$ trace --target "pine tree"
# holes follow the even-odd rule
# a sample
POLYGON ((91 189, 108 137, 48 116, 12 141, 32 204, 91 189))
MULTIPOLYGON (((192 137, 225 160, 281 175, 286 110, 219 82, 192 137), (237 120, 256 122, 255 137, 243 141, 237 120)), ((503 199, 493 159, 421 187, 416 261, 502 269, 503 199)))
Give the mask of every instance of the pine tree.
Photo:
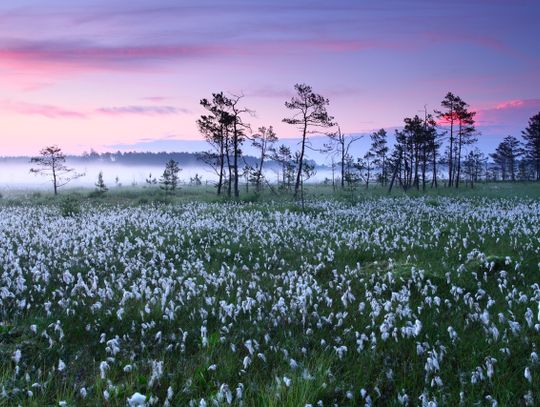
POLYGON ((476 134, 475 122, 474 118, 477 112, 468 111, 469 105, 461 100, 461 102, 458 106, 456 111, 457 115, 458 129, 456 155, 455 155, 457 167, 455 181, 455 187, 458 188, 461 174, 461 161, 463 146, 474 144, 477 140, 475 136, 476 134))
POLYGON ((98 178, 96 184, 95 183, 96 188, 96 192, 99 194, 105 194, 108 190, 108 188, 105 183, 103 177, 103 173, 101 170, 98 175, 98 178))
POLYGON ((379 178, 382 186, 386 185, 387 179, 388 179, 387 172, 387 166, 386 157, 388 153, 387 133, 385 129, 381 129, 370 135, 371 140, 371 144, 370 151, 373 155, 374 159, 373 163, 380 168, 379 178))
POLYGON ((503 180, 509 179, 515 182, 516 176, 515 177, 517 161, 518 157, 522 154, 521 143, 514 136, 506 136, 496 149, 495 153, 491 154, 495 164, 501 172, 501 176, 503 180))
POLYGON ((167 192, 170 193, 174 192, 177 188, 179 179, 178 174, 181 170, 177 162, 173 160, 169 160, 166 164, 165 169, 161 178, 160 179, 161 188, 167 192))
POLYGON ((530 160, 534 168, 536 181, 540 181, 540 112, 533 116, 529 120, 528 126, 523 132, 522 130, 522 135, 525 141, 524 149, 525 157, 530 160))
POLYGON ((232 168, 230 164, 230 156, 229 141, 232 121, 232 117, 227 111, 227 99, 222 92, 212 94, 212 100, 202 99, 199 103, 210 113, 200 117, 197 121, 198 128, 203 135, 205 139, 211 146, 211 150, 199 154, 198 158, 206 164, 213 168, 218 177, 217 188, 217 194, 221 195, 224 184, 228 179, 228 191, 230 197, 232 168), (228 178, 226 174, 226 165, 228 170, 228 178))
POLYGON ((459 181, 461 169, 461 159, 463 147, 476 141, 475 135, 476 133, 474 116, 476 112, 469 111, 469 105, 459 97, 449 92, 440 104, 446 110, 442 111, 435 110, 435 112, 440 120, 449 127, 449 141, 447 162, 448 164, 448 186, 452 186, 459 187, 459 181))
POLYGON ((157 180, 156 178, 152 176, 152 173, 149 173, 149 177, 145 179, 145 182, 149 185, 156 185, 158 181, 157 180))
POLYGON ((477 148, 469 152, 465 157, 463 165, 464 167, 465 183, 469 182, 472 189, 475 183, 479 180, 486 161, 485 155, 477 148))
POLYGON ((294 173, 296 166, 292 156, 291 149, 288 147, 282 144, 276 150, 272 157, 273 160, 281 164, 282 170, 282 189, 287 190, 287 192, 290 188, 294 177, 294 173))
POLYGON ((283 122, 290 124, 299 126, 302 133, 301 148, 297 162, 298 163, 296 176, 295 189, 295 197, 297 197, 300 190, 303 173, 303 168, 305 160, 305 152, 307 136, 311 128, 315 127, 324 128, 333 126, 333 117, 328 114, 326 108, 329 104, 329 100, 318 94, 314 93, 311 87, 305 84, 296 84, 295 89, 297 93, 290 101, 285 102, 285 106, 289 109, 295 112, 292 117, 283 119, 283 122))

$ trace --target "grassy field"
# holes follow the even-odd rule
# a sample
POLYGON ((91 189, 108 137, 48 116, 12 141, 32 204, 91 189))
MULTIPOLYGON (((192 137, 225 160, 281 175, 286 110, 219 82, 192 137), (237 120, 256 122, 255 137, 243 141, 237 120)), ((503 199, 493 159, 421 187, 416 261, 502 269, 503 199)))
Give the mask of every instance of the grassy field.
POLYGON ((56 199, 46 193, 9 192, 0 201, 0 406, 95 406, 158 405, 181 406, 318 406, 397 405, 455 406, 460 405, 515 406, 540 405, 540 185, 503 183, 458 190, 441 188, 435 191, 388 194, 381 188, 333 193, 331 187, 307 186, 305 211, 287 195, 246 193, 237 203, 216 197, 210 189, 184 188, 172 197, 150 189, 123 188, 112 190, 102 197, 90 197, 87 190, 68 190, 56 199))

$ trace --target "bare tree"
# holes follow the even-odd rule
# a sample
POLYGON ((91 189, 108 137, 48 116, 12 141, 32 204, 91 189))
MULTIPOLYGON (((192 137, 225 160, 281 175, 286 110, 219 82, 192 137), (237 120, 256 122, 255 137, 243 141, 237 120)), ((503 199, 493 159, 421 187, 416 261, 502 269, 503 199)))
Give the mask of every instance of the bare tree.
POLYGON ((295 89, 297 93, 290 101, 285 102, 285 106, 289 109, 295 112, 292 117, 283 119, 283 122, 290 124, 299 126, 302 133, 301 148, 297 162, 298 163, 295 187, 295 197, 297 197, 300 189, 303 170, 307 135, 312 127, 320 127, 325 128, 333 126, 333 117, 328 114, 326 108, 329 104, 329 100, 318 94, 314 93, 311 87, 305 84, 296 84, 295 89))
POLYGON ((54 193, 55 197, 58 193, 58 188, 64 186, 74 179, 84 176, 84 174, 77 173, 74 169, 66 166, 66 157, 59 146, 54 145, 43 148, 40 152, 40 156, 31 158, 31 163, 36 165, 36 167, 31 168, 30 173, 39 174, 43 176, 49 177, 53 184, 54 193))
POLYGON ((275 133, 272 126, 267 127, 259 127, 258 132, 252 136, 252 145, 260 151, 258 167, 254 172, 255 183, 257 191, 260 191, 262 185, 263 175, 263 166, 266 159, 271 157, 276 151, 274 145, 279 140, 275 133))
POLYGON ((328 151, 333 155, 339 156, 340 164, 341 175, 341 179, 340 183, 342 188, 344 188, 345 184, 346 173, 348 160, 349 155, 349 151, 353 143, 359 140, 364 136, 360 135, 347 135, 341 132, 340 126, 338 126, 337 132, 326 134, 330 139, 329 143, 325 145, 328 151))

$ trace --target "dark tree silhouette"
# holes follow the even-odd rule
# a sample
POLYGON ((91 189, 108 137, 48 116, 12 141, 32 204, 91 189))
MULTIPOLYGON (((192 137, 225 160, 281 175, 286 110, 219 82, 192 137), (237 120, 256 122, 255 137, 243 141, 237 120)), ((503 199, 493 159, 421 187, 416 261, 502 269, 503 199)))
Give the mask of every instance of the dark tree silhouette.
POLYGON ((521 144, 517 138, 509 135, 503 139, 496 149, 495 153, 491 154, 495 164, 501 172, 501 176, 503 180, 507 180, 508 178, 512 181, 516 181, 516 166, 518 157, 522 154, 521 144))
POLYGON ((203 98, 200 103, 210 114, 201 116, 197 123, 200 131, 213 149, 199 156, 205 163, 213 167, 219 176, 218 186, 218 194, 221 194, 223 184, 225 176, 224 169, 226 164, 228 171, 228 187, 227 192, 230 197, 234 186, 234 196, 239 197, 238 183, 239 179, 239 159, 242 155, 241 146, 245 139, 245 132, 250 130, 249 124, 243 122, 241 115, 245 113, 252 113, 249 109, 240 107, 240 102, 244 95, 233 95, 229 98, 221 92, 212 94, 212 101, 203 98))
POLYGON ((217 191, 217 195, 221 194, 225 179, 225 166, 227 163, 228 173, 228 192, 230 197, 231 189, 231 169, 229 157, 229 139, 230 129, 232 122, 232 117, 227 111, 227 99, 222 92, 212 94, 212 100, 203 99, 199 102, 210 114, 203 115, 197 120, 197 124, 206 141, 210 144, 211 150, 199 154, 198 158, 206 164, 212 167, 218 176, 217 191))
POLYGON ((458 189, 461 175, 461 161, 463 147, 469 145, 473 144, 477 141, 476 136, 475 120, 474 118, 477 112, 469 111, 469 105, 462 100, 456 111, 457 115, 458 129, 456 155, 455 153, 457 169, 454 183, 456 188, 458 189))
POLYGON ((528 126, 523 132, 522 130, 522 135, 525 141, 524 150, 525 157, 531 161, 534 168, 536 181, 540 181, 540 112, 533 116, 529 120, 528 126))
POLYGON ((454 127, 457 120, 457 116, 456 111, 461 100, 461 99, 449 91, 441 102, 441 106, 446 110, 435 110, 437 117, 442 123, 447 125, 450 127, 449 132, 449 144, 447 162, 448 160, 448 186, 453 185, 454 165, 454 155, 453 157, 455 138, 454 127))
POLYGON ((333 126, 333 117, 328 114, 326 108, 329 104, 329 100, 318 94, 314 93, 311 87, 305 84, 295 84, 296 95, 292 97, 290 101, 285 102, 285 106, 289 109, 295 112, 292 117, 283 119, 283 122, 294 125, 297 125, 302 133, 301 147, 299 155, 295 186, 295 197, 297 197, 301 186, 301 182, 303 171, 306 143, 307 136, 311 128, 315 127, 324 128, 333 126))
POLYGON ((388 152, 387 134, 386 130, 382 128, 376 132, 373 132, 370 136, 371 141, 370 150, 373 156, 373 163, 380 168, 379 178, 382 186, 386 185, 387 179, 387 164, 386 160, 388 152))
POLYGON ((484 154, 477 148, 469 152, 465 157, 463 165, 464 166, 465 182, 465 186, 468 182, 472 188, 474 188, 474 184, 478 181, 481 175, 483 169, 487 160, 484 154))
POLYGON ((422 182, 422 190, 426 188, 428 164, 432 163, 432 170, 434 173, 434 181, 436 184, 436 164, 437 150, 439 146, 437 139, 437 134, 434 120, 431 116, 426 114, 423 120, 417 114, 412 118, 404 118, 404 126, 402 130, 396 130, 396 140, 393 152, 389 161, 389 166, 393 172, 392 178, 390 184, 389 190, 390 192, 396 179, 405 191, 414 186, 418 191, 422 182))
POLYGON ((58 188, 64 186, 74 179, 84 176, 84 174, 76 173, 75 169, 66 167, 66 157, 59 146, 54 145, 43 148, 40 152, 40 156, 31 158, 31 163, 36 165, 36 167, 31 168, 30 172, 49 177, 53 184, 54 193, 55 197, 58 193, 58 188))
POLYGON ((232 121, 232 130, 231 135, 232 141, 233 161, 234 183, 234 194, 235 198, 239 198, 239 159, 242 154, 241 147, 246 137, 245 131, 251 131, 249 125, 243 121, 241 115, 247 113, 252 113, 250 109, 240 107, 240 102, 244 95, 232 95, 231 98, 227 98, 226 102, 229 109, 229 113, 232 121))
POLYGON ((469 105, 459 97, 449 92, 442 101, 441 106, 446 110, 442 111, 436 110, 435 112, 441 123, 449 126, 449 141, 447 163, 448 161, 448 186, 452 186, 459 187, 459 183, 461 172, 461 159, 463 147, 476 142, 475 133, 476 133, 474 117, 476 112, 469 111, 469 105))

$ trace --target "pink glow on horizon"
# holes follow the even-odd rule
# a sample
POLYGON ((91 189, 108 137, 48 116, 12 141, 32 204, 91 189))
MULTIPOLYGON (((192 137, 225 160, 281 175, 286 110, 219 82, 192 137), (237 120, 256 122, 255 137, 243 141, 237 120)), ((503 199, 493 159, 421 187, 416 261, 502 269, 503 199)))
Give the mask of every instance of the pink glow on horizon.
POLYGON ((154 0, 151 7, 143 2, 122 2, 54 0, 46 5, 36 0, 0 3, 0 155, 37 152, 45 144, 58 143, 68 152, 80 152, 93 148, 102 152, 117 144, 135 144, 141 140, 185 139, 201 140, 195 121, 204 111, 199 104, 200 99, 220 91, 246 95, 241 104, 256 113, 244 118, 253 127, 273 125, 280 138, 298 137, 297 129, 281 121, 292 114, 283 105, 294 94, 294 83, 306 83, 331 101, 329 111, 347 134, 402 126, 403 118, 416 115, 427 104, 429 112, 437 108, 447 91, 452 91, 478 110, 477 121, 480 126, 493 126, 484 134, 518 133, 526 124, 528 117, 540 110, 539 58, 535 39, 540 35, 531 10, 539 7, 533 0, 510 6, 494 1, 487 14, 484 0, 468 0, 466 9, 413 0, 408 3, 340 0, 331 3, 315 0, 304 4, 278 0, 268 3, 238 1, 227 7, 213 0, 203 2, 154 0))

